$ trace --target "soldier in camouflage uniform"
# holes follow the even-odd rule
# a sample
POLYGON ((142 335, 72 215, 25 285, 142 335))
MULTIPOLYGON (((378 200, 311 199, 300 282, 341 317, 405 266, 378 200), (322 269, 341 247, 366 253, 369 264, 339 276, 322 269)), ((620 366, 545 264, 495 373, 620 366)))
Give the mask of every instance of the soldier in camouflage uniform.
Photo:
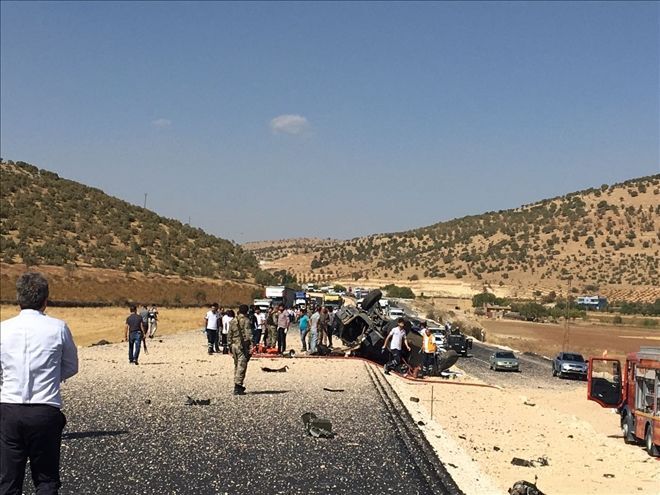
POLYGON ((227 335, 234 361, 235 372, 234 379, 235 384, 234 389, 234 395, 241 395, 245 394, 245 388, 243 384, 245 378, 248 362, 250 358, 250 351, 252 335, 252 330, 249 318, 247 317, 248 309, 247 305, 241 305, 238 312, 238 316, 229 323, 228 336, 227 335))
POLYGON ((276 308, 271 308, 267 321, 268 335, 268 347, 276 347, 277 343, 277 324, 279 313, 276 308))

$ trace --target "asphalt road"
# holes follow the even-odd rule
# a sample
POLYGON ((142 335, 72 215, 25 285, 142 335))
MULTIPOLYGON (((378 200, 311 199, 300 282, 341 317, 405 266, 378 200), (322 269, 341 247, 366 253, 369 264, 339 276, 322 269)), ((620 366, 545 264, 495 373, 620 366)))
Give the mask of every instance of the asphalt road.
POLYGON ((523 353, 516 353, 520 362, 520 372, 489 370, 489 358, 492 353, 501 349, 482 343, 475 340, 471 351, 469 351, 468 356, 459 358, 457 365, 467 373, 487 383, 509 388, 518 387, 523 388, 558 389, 565 390, 571 388, 577 388, 586 387, 586 382, 572 379, 562 379, 552 376, 552 366, 551 361, 539 356, 523 353))
MULTIPOLYGON (((381 373, 361 361, 344 361, 340 363, 309 359, 251 360, 247 381, 248 395, 238 397, 231 395, 232 367, 230 356, 206 356, 203 338, 195 333, 164 337, 161 343, 154 341, 138 368, 126 363, 124 344, 81 350, 81 374, 64 386, 65 413, 68 418, 62 449, 62 494, 251 494, 255 493, 278 494, 394 493, 409 494, 460 493, 381 373), (301 414, 311 411, 332 421, 335 439, 316 439, 305 434, 301 414), (185 406, 186 396, 212 399, 209 406, 185 406), (263 373, 260 366, 277 366, 290 365, 287 373, 263 373), (343 390, 339 392, 327 392, 324 387, 343 390)), ((26 493, 34 493, 31 481, 26 481, 26 493)))

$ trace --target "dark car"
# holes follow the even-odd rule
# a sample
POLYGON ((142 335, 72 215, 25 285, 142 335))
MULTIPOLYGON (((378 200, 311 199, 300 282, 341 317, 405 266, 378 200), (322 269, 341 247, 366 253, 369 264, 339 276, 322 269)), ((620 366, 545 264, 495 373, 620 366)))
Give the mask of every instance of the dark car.
POLYGON ((554 359, 552 365, 552 374, 561 378, 570 377, 568 376, 575 377, 586 380, 588 368, 588 364, 587 363, 581 354, 568 352, 560 352, 554 359))

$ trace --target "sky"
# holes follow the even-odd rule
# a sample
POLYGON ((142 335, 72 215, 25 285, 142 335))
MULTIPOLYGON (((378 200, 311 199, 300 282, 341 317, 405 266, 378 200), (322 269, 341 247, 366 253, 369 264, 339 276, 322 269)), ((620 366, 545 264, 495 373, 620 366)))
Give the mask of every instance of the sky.
POLYGON ((337 3, 7 2, 0 3, 0 150, 2 158, 28 162, 141 206, 147 193, 147 208, 237 242, 298 237, 348 238, 374 233, 402 231, 458 217, 509 208, 590 187, 660 173, 659 3, 653 2, 549 2, 337 3))

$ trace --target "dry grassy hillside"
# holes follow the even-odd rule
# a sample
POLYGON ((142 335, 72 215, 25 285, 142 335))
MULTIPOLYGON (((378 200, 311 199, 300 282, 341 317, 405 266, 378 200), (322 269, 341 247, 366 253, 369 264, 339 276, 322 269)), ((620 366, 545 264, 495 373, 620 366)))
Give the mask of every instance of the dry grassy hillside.
POLYGON ((571 278, 574 289, 583 292, 599 292, 615 299, 652 301, 660 297, 659 261, 660 257, 660 174, 578 192, 509 210, 465 217, 405 232, 375 235, 343 241, 301 242, 292 240, 269 246, 263 245, 254 251, 266 268, 288 269, 301 281, 346 279, 360 281, 379 279, 403 281, 416 284, 460 280, 479 287, 510 288, 509 292, 525 293, 559 291, 566 287, 566 279, 571 278))
POLYGON ((288 239, 268 241, 257 241, 244 243, 242 247, 256 255, 260 261, 269 261, 281 258, 289 255, 312 254, 318 249, 326 247, 331 247, 341 241, 328 238, 327 239, 313 238, 296 238, 294 239, 288 239))
POLYGON ((97 189, 64 179, 53 173, 22 162, 3 161, 0 165, 1 178, 0 227, 0 245, 3 263, 12 264, 69 266, 121 270, 129 274, 133 272, 243 280, 253 280, 260 271, 254 256, 233 242, 210 235, 201 230, 172 219, 162 217, 153 212, 110 196, 97 189))

